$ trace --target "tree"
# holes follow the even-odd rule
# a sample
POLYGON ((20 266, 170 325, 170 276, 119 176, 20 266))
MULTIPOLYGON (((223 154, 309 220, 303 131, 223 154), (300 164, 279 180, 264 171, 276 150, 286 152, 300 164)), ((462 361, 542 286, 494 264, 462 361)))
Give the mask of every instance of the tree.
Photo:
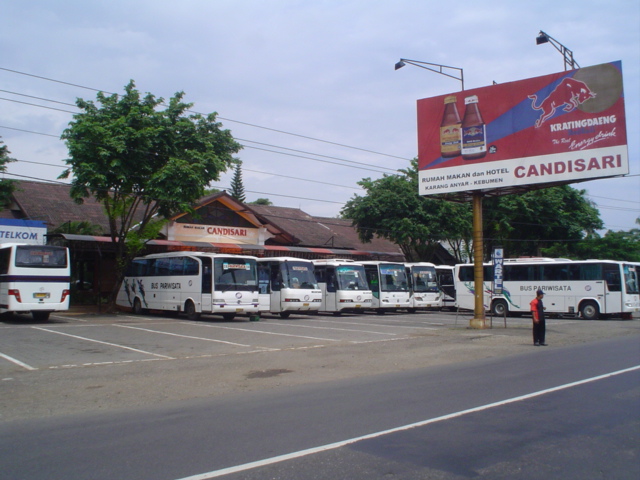
MULTIPOLYGON (((561 257, 568 257, 574 259, 601 259, 627 261, 640 262, 640 228, 635 228, 628 231, 607 231, 602 238, 597 232, 588 235, 582 240, 576 243, 569 249, 567 244, 554 245, 542 250, 544 256, 561 257)), ((635 221, 640 225, 640 218, 635 221)))
POLYGON ((258 198, 258 199, 252 202, 249 202, 250 205, 259 205, 270 206, 274 204, 267 198, 258 198))
POLYGON ((430 261, 439 246, 439 242, 449 239, 468 238, 471 227, 471 210, 467 204, 455 204, 450 202, 418 196, 417 160, 413 160, 410 169, 402 170, 396 175, 386 175, 376 180, 366 178, 357 183, 367 191, 365 196, 356 196, 348 201, 342 211, 343 217, 352 220, 362 242, 369 242, 376 236, 385 238, 398 244, 408 261, 430 261))
POLYGON ((124 95, 107 96, 101 92, 97 94, 97 104, 80 98, 75 102, 82 112, 76 115, 62 136, 69 150, 68 168, 59 178, 72 177, 70 195, 78 204, 92 195, 104 206, 109 223, 110 235, 116 250, 116 283, 111 299, 113 303, 126 265, 142 248, 147 241, 156 237, 163 220, 156 220, 183 211, 191 211, 193 203, 204 195, 207 185, 236 162, 232 155, 242 149, 228 130, 222 130, 215 113, 205 115, 187 113, 193 104, 183 102, 184 92, 177 92, 166 106, 163 99, 148 93, 142 97, 131 80, 125 88, 124 95))
MULTIPOLYGON (((0 205, 4 207, 9 206, 11 199, 11 195, 15 190, 16 186, 13 180, 2 179, 0 182, 0 205)), ((5 173, 7 170, 7 164, 16 160, 9 157, 10 152, 7 147, 0 139, 0 173, 5 173)))
POLYGON ((242 175, 241 166, 242 162, 238 161, 235 166, 234 173, 231 183, 231 190, 230 195, 235 199, 239 201, 244 203, 246 199, 244 187, 242 179, 242 175))
POLYGON ((543 254, 543 249, 548 248, 555 244, 562 245, 567 252, 571 252, 580 240, 602 228, 603 224, 597 209, 585 196, 587 192, 566 185, 531 191, 524 194, 516 194, 486 199, 484 203, 484 224, 485 252, 491 252, 493 246, 500 245, 505 249, 505 254, 511 257, 524 256, 539 256, 543 254))

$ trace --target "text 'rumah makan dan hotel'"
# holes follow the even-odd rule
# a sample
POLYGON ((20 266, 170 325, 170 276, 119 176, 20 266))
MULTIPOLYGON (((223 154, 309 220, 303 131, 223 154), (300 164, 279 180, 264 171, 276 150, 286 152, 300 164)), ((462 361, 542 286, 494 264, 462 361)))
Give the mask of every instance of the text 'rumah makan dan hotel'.
POLYGON ((628 174, 629 170, 621 61, 618 61, 559 73, 419 100, 417 104, 420 187, 420 195, 443 195, 482 189, 488 194, 502 190, 502 194, 547 186, 628 174))

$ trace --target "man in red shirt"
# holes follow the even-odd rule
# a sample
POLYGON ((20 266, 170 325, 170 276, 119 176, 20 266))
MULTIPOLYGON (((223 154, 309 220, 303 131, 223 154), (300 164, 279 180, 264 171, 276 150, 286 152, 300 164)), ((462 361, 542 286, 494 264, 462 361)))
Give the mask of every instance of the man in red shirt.
POLYGON ((531 311, 533 320, 533 338, 534 346, 546 346, 545 339, 546 327, 545 322, 543 300, 544 293, 542 290, 538 290, 536 298, 530 302, 531 311))

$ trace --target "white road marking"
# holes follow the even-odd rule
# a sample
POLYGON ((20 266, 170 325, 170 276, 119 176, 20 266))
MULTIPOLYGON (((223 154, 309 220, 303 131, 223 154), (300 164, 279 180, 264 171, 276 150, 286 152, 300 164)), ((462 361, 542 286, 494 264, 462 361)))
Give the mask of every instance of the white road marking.
POLYGON ((32 371, 37 370, 37 368, 31 366, 12 357, 8 355, 1 353, 0 352, 0 357, 1 357, 9 361, 26 369, 32 371))
POLYGON ((372 331, 339 328, 333 327, 322 327, 309 325, 295 324, 271 323, 268 324, 283 327, 291 327, 302 328, 319 329, 326 330, 341 331, 361 333, 366 333, 379 335, 394 336, 397 334, 393 333, 388 333, 372 331))
MULTIPOLYGON (((237 328, 214 325, 200 324, 196 324, 199 326, 209 328, 215 328, 233 330, 255 333, 260 333, 268 335, 281 336, 310 339, 335 342, 340 342, 341 340, 332 339, 316 337, 298 335, 279 333, 257 330, 237 328)), ((190 323, 189 323, 191 325, 195 325, 190 323)))
POLYGON ((106 345, 133 351, 162 358, 169 359, 175 359, 172 357, 168 356, 154 353, 122 345, 106 342, 84 337, 74 335, 66 333, 48 329, 40 327, 31 327, 38 330, 39 330, 57 334, 74 338, 82 340, 106 345))
POLYGON ((315 447, 244 464, 182 478, 177 480, 207 480, 218 477, 290 460, 343 447, 358 442, 423 426, 473 413, 521 401, 592 382, 640 369, 640 365, 590 378, 542 390, 528 394, 469 409, 390 429, 321 446, 315 447))
POLYGON ((154 333, 185 338, 193 339, 225 344, 230 345, 242 347, 253 347, 250 345, 248 345, 231 342, 213 339, 202 337, 191 336, 155 330, 143 328, 124 325, 114 325, 121 328, 125 328, 137 330, 154 333))

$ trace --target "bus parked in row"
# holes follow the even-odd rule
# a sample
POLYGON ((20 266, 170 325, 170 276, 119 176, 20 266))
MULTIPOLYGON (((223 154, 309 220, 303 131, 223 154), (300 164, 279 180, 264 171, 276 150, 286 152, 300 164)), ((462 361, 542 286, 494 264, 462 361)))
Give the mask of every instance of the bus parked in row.
MULTIPOLYGON (((596 260, 575 261, 563 259, 537 258, 539 259, 505 259, 503 271, 503 284, 502 293, 494 294, 492 287, 493 270, 491 264, 484 264, 484 307, 497 315, 513 313, 528 313, 530 301, 535 297, 537 289, 545 293, 544 304, 547 313, 562 315, 579 315, 584 319, 597 319, 602 316, 619 315, 628 318, 635 312, 640 312, 640 296, 638 288, 638 269, 634 264, 620 261, 596 260)), ((455 266, 456 303, 459 308, 474 309, 474 281, 473 264, 463 264, 455 266)))
POLYGON ((310 260, 288 257, 258 258, 259 290, 259 306, 260 312, 269 313, 277 313, 283 318, 288 318, 292 312, 314 312, 320 309, 322 298, 322 292, 317 283, 314 273, 314 265, 310 260))
POLYGON ((410 312, 414 312, 418 309, 433 309, 442 307, 442 300, 443 296, 438 287, 435 265, 427 262, 418 262, 416 263, 405 263, 406 271, 409 282, 410 296, 410 312))
POLYGON ((47 321, 51 312, 69 310, 70 281, 71 277, 69 251, 66 247, 7 243, 0 245, 0 313, 31 313, 35 321, 47 321))
POLYGON ((364 266, 367 282, 373 294, 371 308, 376 310, 376 313, 383 314, 387 311, 392 310, 403 309, 407 310, 411 308, 409 284, 404 263, 399 263, 380 261, 363 261, 357 263, 364 266))
POLYGON ((332 313, 337 316, 342 312, 353 312, 371 308, 373 295, 368 285, 364 267, 351 260, 335 259, 328 260, 313 260, 316 278, 322 294, 320 311, 332 313))
POLYGON ((258 278, 256 258, 251 256, 232 255, 183 251, 152 254, 134 259, 128 267, 116 300, 118 306, 131 308, 137 315, 149 310, 184 312, 190 320, 197 320, 203 313, 220 315, 226 320, 231 320, 238 314, 246 315, 255 318, 259 315, 258 278))

